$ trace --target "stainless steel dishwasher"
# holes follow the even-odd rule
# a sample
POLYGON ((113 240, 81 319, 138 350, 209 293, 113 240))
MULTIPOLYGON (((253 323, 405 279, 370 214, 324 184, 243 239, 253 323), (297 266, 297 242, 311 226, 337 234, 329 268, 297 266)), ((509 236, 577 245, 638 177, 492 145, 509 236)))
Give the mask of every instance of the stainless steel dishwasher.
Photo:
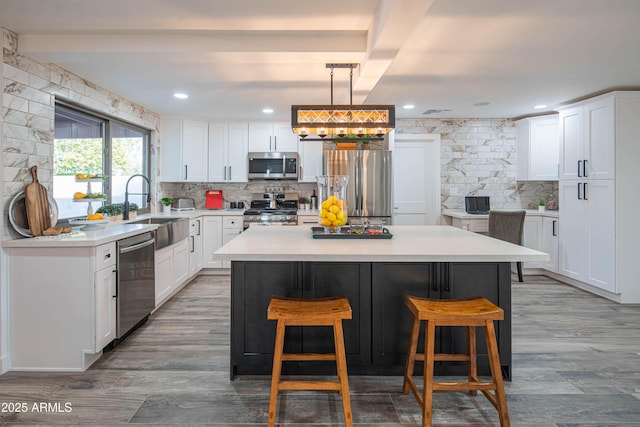
POLYGON ((117 317, 117 339, 121 339, 135 327, 144 322, 155 307, 155 286, 154 231, 141 234, 117 241, 117 317))

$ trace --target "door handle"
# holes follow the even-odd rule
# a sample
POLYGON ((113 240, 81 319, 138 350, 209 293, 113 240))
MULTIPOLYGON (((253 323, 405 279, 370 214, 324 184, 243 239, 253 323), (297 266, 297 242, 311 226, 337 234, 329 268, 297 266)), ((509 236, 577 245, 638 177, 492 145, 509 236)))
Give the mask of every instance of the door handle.
POLYGON ((587 172, 587 164, 588 160, 584 159, 586 160, 583 160, 583 177, 588 177, 587 172))
POLYGON ((186 180, 188 177, 188 165, 185 165, 184 168, 184 179, 186 180))
POLYGON ((556 222, 558 221, 554 220, 552 222, 552 234, 553 236, 557 236, 556 229, 556 222))
POLYGON ((578 200, 582 200, 581 191, 582 183, 578 183, 578 200))
POLYGON ((587 193, 587 183, 584 183, 583 190, 583 196, 584 200, 588 200, 587 193))
POLYGON ((581 170, 582 164, 582 160, 578 160, 578 172, 577 170, 578 177, 582 177, 581 170))

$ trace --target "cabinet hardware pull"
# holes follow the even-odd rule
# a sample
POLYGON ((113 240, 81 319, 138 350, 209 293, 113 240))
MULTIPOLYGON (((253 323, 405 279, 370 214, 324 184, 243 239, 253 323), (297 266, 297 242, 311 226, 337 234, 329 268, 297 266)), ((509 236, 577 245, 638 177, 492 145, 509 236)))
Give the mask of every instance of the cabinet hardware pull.
POLYGON ((223 175, 223 180, 226 180, 227 172, 227 166, 224 166, 223 175))
POLYGON ((191 246, 192 246, 190 251, 191 253, 195 252, 195 238, 194 236, 190 236, 191 238, 191 246))
POLYGON ((184 176, 185 181, 188 177, 188 165, 185 165, 184 168, 185 173, 184 176))
POLYGON ((230 177, 232 177, 231 170, 231 166, 229 166, 229 180, 233 179, 230 177))
POLYGON ((583 177, 588 177, 587 172, 587 164, 588 160, 585 159, 583 162, 583 177))
POLYGON ((582 177, 581 170, 582 164, 582 160, 578 160, 578 172, 577 170, 578 177, 582 177))
POLYGON ((582 183, 578 183, 578 200, 582 200, 581 191, 581 189, 582 183))
POLYGON ((552 222, 552 234, 553 236, 557 236, 556 231, 556 222, 558 221, 554 220, 552 222))
POLYGON ((588 200, 587 193, 587 184, 585 181, 583 188, 583 196, 584 200, 588 200))
POLYGON ((274 136, 274 151, 277 151, 277 136, 274 136))

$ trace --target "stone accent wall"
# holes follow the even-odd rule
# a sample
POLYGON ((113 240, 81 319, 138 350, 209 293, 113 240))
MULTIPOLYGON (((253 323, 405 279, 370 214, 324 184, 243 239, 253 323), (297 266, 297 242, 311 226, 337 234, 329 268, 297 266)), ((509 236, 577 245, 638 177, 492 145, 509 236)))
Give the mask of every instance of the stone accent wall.
POLYGON ((491 208, 508 209, 535 208, 541 198, 557 206, 558 188, 557 182, 516 182, 516 133, 514 121, 507 119, 414 119, 414 120, 397 120, 396 133, 401 134, 414 134, 435 133, 441 135, 441 191, 442 209, 464 209, 464 197, 470 195, 491 196, 491 208))
MULTIPOLYGON (((37 165, 39 181, 51 192, 53 176, 53 140, 55 99, 59 98, 76 103, 90 109, 148 129, 152 130, 151 143, 152 159, 157 159, 159 115, 116 94, 98 86, 54 64, 42 64, 18 53, 18 39, 16 34, 3 28, 3 43, 2 118, 2 186, 3 218, 7 218, 9 204, 14 195, 24 189, 25 185, 31 183, 30 167, 37 165)), ((9 225, 8 221, 4 221, 2 239, 13 238, 18 236, 9 225)), ((155 160, 152 164, 152 176, 160 176, 155 160)), ((153 196, 152 203, 159 199, 153 196)))

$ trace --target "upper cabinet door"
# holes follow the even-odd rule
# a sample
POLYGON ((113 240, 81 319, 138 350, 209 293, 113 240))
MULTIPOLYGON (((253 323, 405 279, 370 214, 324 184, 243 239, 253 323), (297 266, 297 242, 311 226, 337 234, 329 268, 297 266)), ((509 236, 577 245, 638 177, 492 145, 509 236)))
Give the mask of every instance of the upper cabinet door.
POLYGON ((615 179, 615 98, 611 96, 602 98, 560 111, 560 179, 579 179, 583 180, 600 179, 615 179))
POLYGON ((273 151, 284 152, 298 152, 298 135, 294 133, 289 122, 284 122, 282 123, 274 123, 274 138, 275 146, 273 151))
POLYGON ((228 141, 226 155, 228 162, 228 168, 227 181, 232 182, 248 182, 248 124, 246 123, 229 123, 228 132, 228 141))
POLYGON ((189 120, 183 120, 182 137, 182 159, 183 163, 182 180, 192 182, 206 182, 208 178, 208 123, 204 122, 189 120))
POLYGON ((585 149, 585 158, 587 162, 585 169, 587 179, 615 179, 615 99, 611 97, 591 103, 585 105, 585 130, 586 134, 585 149))
POLYGON ((298 144, 298 136, 293 132, 289 123, 285 122, 274 123, 266 122, 251 122, 249 125, 249 152, 297 152, 298 144))
POLYGON ((273 127, 272 123, 266 122, 251 122, 249 125, 248 135, 249 133, 249 152, 265 152, 276 151, 272 148, 274 143, 273 138, 273 127))
POLYGON ((584 160, 584 131, 583 108, 581 106, 560 111, 559 116, 560 157, 560 168, 559 179, 581 179, 583 174, 582 167, 582 163, 584 160))
POLYGON ((167 118, 161 121, 160 132, 161 180, 167 182, 182 182, 186 181, 197 182, 207 181, 208 171, 208 122, 167 118))
POLYGON ((522 181, 532 180, 537 181, 558 180, 559 143, 558 134, 558 115, 522 119, 516 123, 517 133, 517 180, 522 181))
POLYGON ((209 125, 209 151, 210 155, 209 162, 209 182, 247 182, 248 178, 247 171, 248 131, 248 125, 246 122, 230 123, 217 123, 211 122, 209 125))

